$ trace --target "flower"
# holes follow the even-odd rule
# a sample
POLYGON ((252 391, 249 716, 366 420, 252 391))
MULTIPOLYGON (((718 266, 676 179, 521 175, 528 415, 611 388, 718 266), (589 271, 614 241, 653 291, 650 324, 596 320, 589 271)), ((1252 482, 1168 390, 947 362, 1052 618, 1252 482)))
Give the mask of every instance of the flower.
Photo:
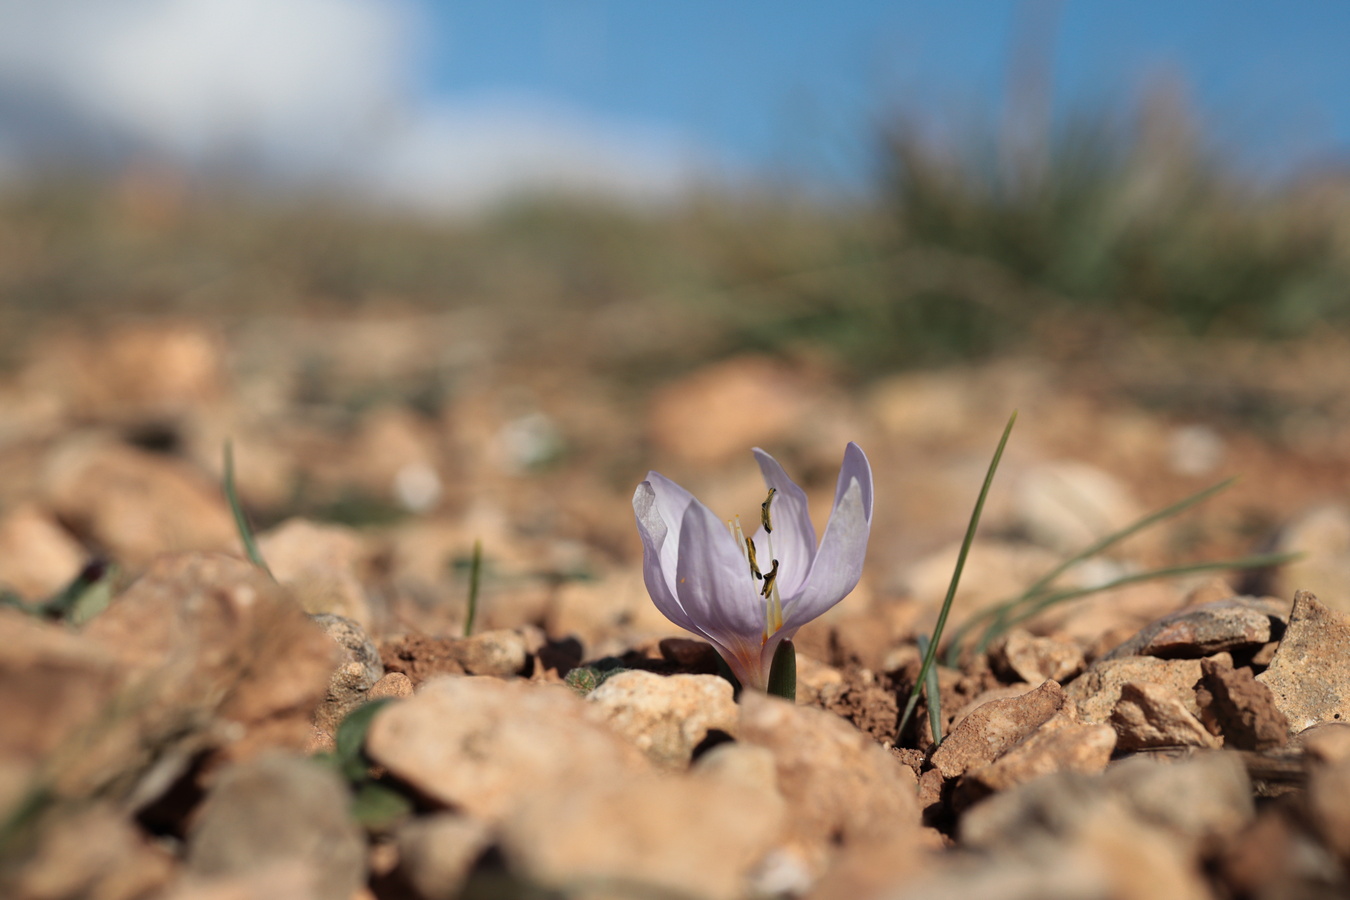
POLYGON ((644 551, 644 580, 656 607, 674 623, 710 641, 743 685, 765 689, 775 650, 804 624, 828 611, 857 585, 862 569, 872 519, 873 487, 870 464, 856 443, 847 444, 830 517, 818 548, 805 493, 770 455, 757 447, 753 450, 770 493, 762 506, 761 525, 752 537, 745 537, 738 518, 725 523, 677 483, 653 471, 636 489, 632 502, 644 551))

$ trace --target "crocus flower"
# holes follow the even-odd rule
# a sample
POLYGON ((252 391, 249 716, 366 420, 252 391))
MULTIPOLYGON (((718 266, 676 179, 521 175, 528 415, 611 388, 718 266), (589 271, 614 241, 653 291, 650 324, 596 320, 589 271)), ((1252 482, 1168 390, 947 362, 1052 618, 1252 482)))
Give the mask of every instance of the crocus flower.
POLYGON ((638 529, 643 542, 645 583, 656 607, 672 622, 706 639, 715 647, 742 685, 764 690, 776 649, 806 623, 827 611, 856 586, 862 569, 872 518, 873 486, 869 461, 856 443, 847 444, 830 517, 819 547, 803 491, 771 456, 757 447, 753 451, 770 492, 762 507, 760 527, 747 539, 738 519, 725 523, 681 486, 653 471, 637 488, 633 500, 638 529))

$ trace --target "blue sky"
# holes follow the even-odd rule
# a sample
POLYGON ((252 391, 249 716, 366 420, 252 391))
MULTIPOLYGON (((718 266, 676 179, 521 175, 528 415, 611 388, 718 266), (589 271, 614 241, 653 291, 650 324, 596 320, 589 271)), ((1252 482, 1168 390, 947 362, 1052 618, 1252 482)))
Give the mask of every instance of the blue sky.
POLYGON ((1025 0, 770 2, 766 0, 499 0, 475 3, 404 0, 0 0, 0 178, 51 158, 150 159, 188 169, 244 165, 270 177, 338 183, 407 202, 472 205, 519 186, 568 184, 642 196, 668 196, 709 169, 727 178, 786 174, 854 187, 865 181, 875 123, 884 110, 896 108, 948 126, 1001 114, 1016 47, 1040 47, 1021 58, 1044 62, 1057 115, 1078 104, 1124 111, 1149 83, 1184 83, 1207 136, 1257 171, 1283 173, 1305 163, 1344 160, 1350 147, 1350 2, 1025 0))
POLYGON ((894 100, 930 115, 973 115, 1001 107, 1018 34, 1048 44, 1056 108, 1061 112, 1077 103, 1127 103, 1151 80, 1179 76, 1216 137, 1252 159, 1277 166, 1350 146, 1350 3, 1025 1, 983 0, 824 3, 712 2, 651 3, 617 0, 510 0, 491 4, 428 3, 427 89, 437 92, 533 91, 614 118, 676 128, 752 167, 787 160, 816 164, 827 174, 864 146, 872 116, 894 100))

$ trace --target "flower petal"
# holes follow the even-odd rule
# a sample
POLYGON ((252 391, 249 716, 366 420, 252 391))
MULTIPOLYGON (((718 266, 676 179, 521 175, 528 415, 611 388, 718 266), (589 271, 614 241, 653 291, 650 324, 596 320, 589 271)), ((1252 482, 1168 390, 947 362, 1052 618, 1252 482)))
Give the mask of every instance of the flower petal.
POLYGON ((655 499, 655 510, 672 536, 661 548, 661 567, 667 578, 673 593, 680 531, 685 512, 689 506, 698 502, 692 494, 675 482, 656 472, 648 471, 647 482, 652 488, 655 499))
POLYGON ((632 500, 640 538, 643 543, 643 568, 644 580, 653 602, 661 613, 678 626, 699 633, 691 620, 680 605, 675 589, 675 565, 674 558, 677 548, 678 532, 673 538, 669 527, 661 514, 658 492, 650 480, 638 485, 632 500), (665 561, 667 555, 670 560, 668 566, 665 561))
POLYGON ((817 554, 800 593, 784 601, 784 628, 794 629, 819 616, 852 591, 860 577, 869 537, 873 495, 870 468, 861 450, 851 443, 846 451, 834 508, 817 554))
POLYGON ((698 629, 729 649, 736 650, 749 641, 757 658, 762 641, 765 619, 764 602, 757 592, 746 561, 724 524, 700 502, 694 501, 686 510, 680 527, 675 589, 681 607, 698 629))
POLYGON ((817 540, 815 530, 808 513, 808 505, 805 493, 786 473, 776 460, 760 448, 754 448, 753 452, 759 465, 767 486, 776 490, 770 509, 773 531, 768 535, 761 525, 753 537, 760 559, 761 568, 767 572, 774 558, 779 559, 780 565, 777 581, 780 595, 790 597, 801 588, 816 553, 817 540), (772 547, 772 555, 767 551, 772 547))

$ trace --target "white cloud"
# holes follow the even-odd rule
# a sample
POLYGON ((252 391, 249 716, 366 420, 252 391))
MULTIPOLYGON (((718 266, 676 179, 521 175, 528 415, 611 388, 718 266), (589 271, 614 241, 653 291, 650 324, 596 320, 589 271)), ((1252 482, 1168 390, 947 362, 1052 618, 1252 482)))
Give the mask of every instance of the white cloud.
POLYGON ((0 0, 0 158, 11 171, 32 158, 116 159, 132 153, 156 155, 194 170, 247 167, 269 176, 340 182, 358 192, 425 206, 470 207, 523 187, 591 189, 642 197, 667 196, 685 182, 690 155, 674 135, 607 123, 536 100, 495 97, 427 103, 417 98, 411 76, 419 57, 417 7, 405 0, 0 0))

